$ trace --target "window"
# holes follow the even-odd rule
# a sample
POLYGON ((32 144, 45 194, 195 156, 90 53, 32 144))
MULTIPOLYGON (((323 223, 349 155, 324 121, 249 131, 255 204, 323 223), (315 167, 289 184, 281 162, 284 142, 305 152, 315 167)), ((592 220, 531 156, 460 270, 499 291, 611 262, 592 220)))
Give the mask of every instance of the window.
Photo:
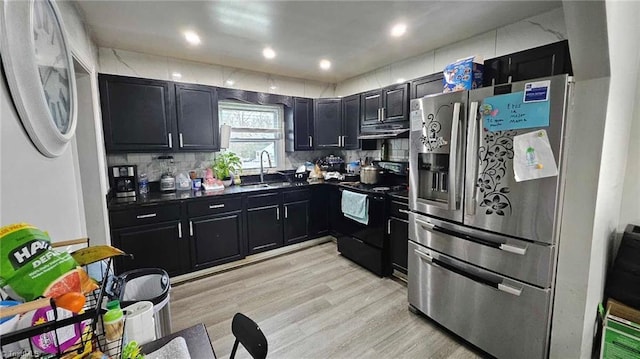
MULTIPOLYGON (((284 150, 283 131, 284 123, 282 106, 243 104, 232 102, 219 102, 219 115, 220 125, 231 125, 231 131, 229 143, 229 150, 235 153, 241 158, 243 170, 260 169, 260 154, 266 149, 271 159, 271 168, 284 169, 284 150)), ((265 155, 263 166, 267 168, 269 164, 265 155)))

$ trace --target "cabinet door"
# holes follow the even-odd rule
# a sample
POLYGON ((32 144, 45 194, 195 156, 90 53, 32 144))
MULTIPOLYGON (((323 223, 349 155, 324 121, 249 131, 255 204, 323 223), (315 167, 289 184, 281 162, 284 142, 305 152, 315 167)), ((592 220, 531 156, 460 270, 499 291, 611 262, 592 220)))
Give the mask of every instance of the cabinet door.
POLYGON ((315 106, 315 124, 314 122, 315 142, 314 146, 316 149, 331 148, 339 148, 341 143, 342 130, 341 99, 317 99, 315 106))
POLYGON ((406 274, 407 272, 408 244, 408 221, 391 217, 388 220, 388 232, 390 240, 392 264, 395 269, 406 274))
POLYGON ((121 229, 112 231, 112 237, 114 246, 133 256, 133 258, 116 258, 116 273, 121 273, 128 270, 142 268, 162 268, 172 275, 184 273, 189 263, 189 255, 187 249, 187 237, 179 221, 169 221, 155 224, 121 229))
POLYGON ((343 97, 342 104, 343 137, 343 148, 348 149, 360 149, 360 142, 358 138, 360 126, 360 95, 358 94, 344 98, 343 97))
POLYGON ((442 93, 443 85, 443 77, 442 73, 438 73, 411 81, 410 86, 410 99, 421 98, 425 96, 435 94, 442 93))
POLYGON ((214 216, 194 219, 190 220, 190 234, 192 238, 192 247, 193 269, 196 270, 240 259, 244 257, 243 249, 241 244, 243 223, 241 212, 237 211, 214 216))
POLYGON ((247 234, 249 247, 248 250, 249 254, 257 253, 277 248, 283 246, 283 238, 280 205, 272 205, 270 206, 255 208, 249 208, 247 211, 247 234))
POLYGON ((175 97, 173 84, 167 81, 133 78, 100 74, 99 80, 101 104, 104 132, 105 145, 107 152, 123 151, 134 152, 166 151, 176 146, 173 130, 174 103, 175 97))
POLYGON ((215 151, 219 150, 218 107, 217 90, 212 87, 195 85, 175 84, 176 98, 177 119, 178 131, 178 147, 182 150, 192 151, 199 150, 215 151))
POLYGON ((309 233, 311 237, 316 237, 327 234, 329 229, 329 214, 330 190, 333 188, 326 185, 317 185, 311 190, 311 196, 309 226, 309 233))
POLYGON ((509 68, 510 56, 503 56, 501 57, 485 60, 484 64, 483 75, 483 86, 487 87, 491 86, 495 84, 503 84, 508 82, 509 72, 509 68))
POLYGON ((380 110, 383 106, 382 96, 380 90, 374 90, 361 95, 361 126, 370 125, 374 125, 380 123, 380 110))
POLYGON ((383 89, 382 93, 384 104, 384 110, 382 117, 383 122, 389 122, 408 121, 408 108, 409 84, 405 83, 383 89))
POLYGON ((285 203, 284 206, 284 238, 285 244, 291 244, 303 241, 309 238, 309 201, 299 201, 301 202, 285 203))
POLYGON ((293 117, 294 125, 294 148, 296 151, 301 150, 309 150, 313 149, 313 140, 314 129, 313 124, 313 100, 305 98, 295 98, 294 101, 293 117))
POLYGON ((561 74, 566 73, 572 74, 569 56, 567 41, 562 41, 557 43, 551 44, 520 52, 511 55, 510 68, 509 73, 512 77, 512 81, 520 81, 561 74))

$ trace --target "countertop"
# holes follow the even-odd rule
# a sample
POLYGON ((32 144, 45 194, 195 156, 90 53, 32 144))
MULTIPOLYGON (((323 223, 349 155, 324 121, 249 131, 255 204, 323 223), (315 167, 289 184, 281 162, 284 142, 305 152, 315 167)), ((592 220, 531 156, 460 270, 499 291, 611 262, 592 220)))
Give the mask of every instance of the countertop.
MULTIPOLYGON (((108 203, 108 209, 113 210, 144 206, 152 206, 183 201, 192 199, 214 197, 229 196, 262 191, 289 190, 307 188, 312 186, 325 185, 338 186, 358 192, 359 190, 350 186, 345 182, 336 182, 330 181, 310 183, 306 182, 295 182, 291 183, 285 182, 268 183, 268 187, 257 183, 253 184, 237 185, 231 186, 219 191, 190 190, 186 191, 178 191, 168 194, 157 192, 152 192, 144 196, 140 196, 135 198, 111 198, 108 203)), ((401 191, 399 192, 388 192, 386 194, 401 201, 408 203, 408 196, 407 191, 401 191)))

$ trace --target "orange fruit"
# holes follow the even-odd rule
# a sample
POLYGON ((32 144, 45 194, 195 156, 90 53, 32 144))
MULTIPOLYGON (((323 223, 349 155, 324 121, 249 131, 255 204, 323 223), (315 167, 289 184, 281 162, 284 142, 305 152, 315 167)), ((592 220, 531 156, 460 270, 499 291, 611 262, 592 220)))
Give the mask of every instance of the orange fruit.
POLYGON ((56 298, 66 293, 72 292, 87 293, 98 288, 98 286, 91 280, 83 269, 79 267, 71 271, 70 271, 54 280, 46 289, 43 294, 46 297, 51 297, 56 298))

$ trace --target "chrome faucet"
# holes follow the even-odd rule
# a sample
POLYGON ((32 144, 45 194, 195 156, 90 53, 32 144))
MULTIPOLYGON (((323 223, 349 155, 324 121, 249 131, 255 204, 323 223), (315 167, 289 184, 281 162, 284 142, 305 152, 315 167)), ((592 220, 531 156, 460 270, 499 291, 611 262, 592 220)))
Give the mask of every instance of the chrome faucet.
POLYGON ((260 155, 260 183, 264 183, 264 173, 263 160, 263 156, 266 152, 269 165, 269 167, 272 167, 271 161, 269 153, 265 150, 263 150, 260 155))

